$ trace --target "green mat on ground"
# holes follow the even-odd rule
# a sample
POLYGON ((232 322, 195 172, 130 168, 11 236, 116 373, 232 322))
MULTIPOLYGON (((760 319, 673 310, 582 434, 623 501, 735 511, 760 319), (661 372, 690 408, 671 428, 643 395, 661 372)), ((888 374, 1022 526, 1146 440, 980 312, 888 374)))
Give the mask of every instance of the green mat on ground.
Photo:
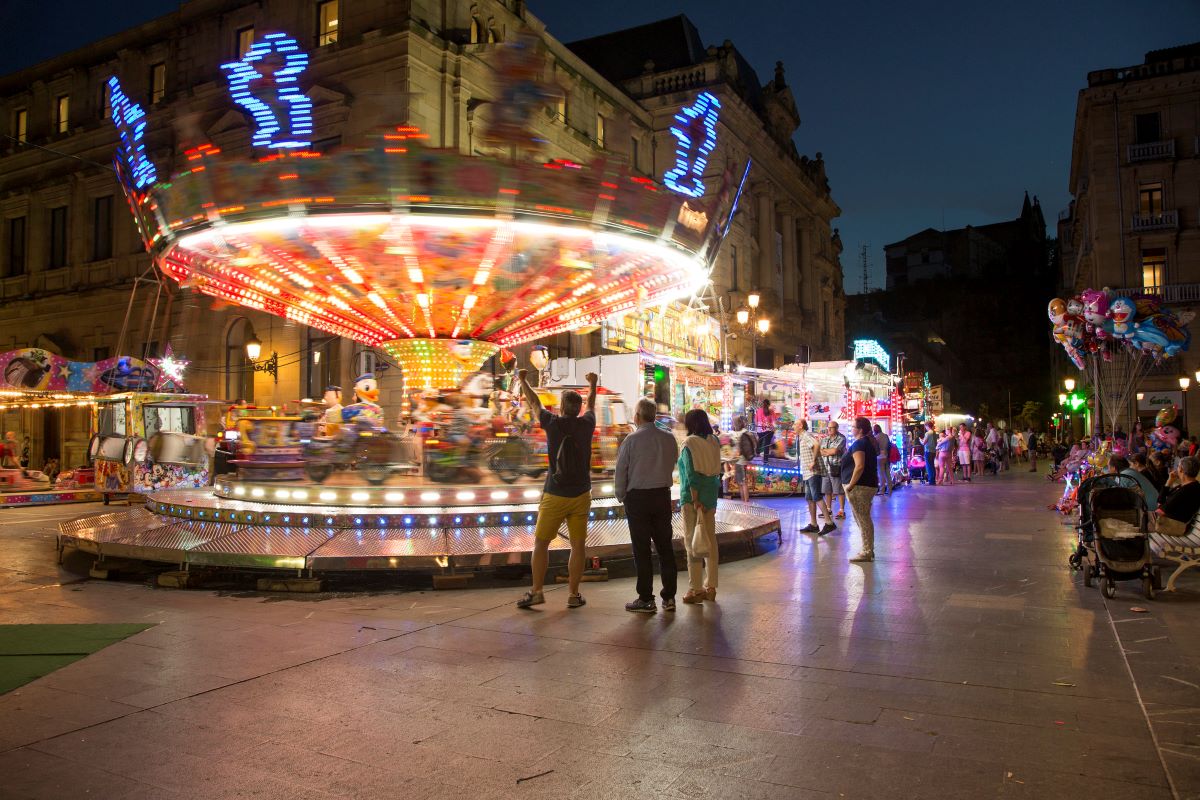
POLYGON ((140 623, 136 624, 50 624, 0 625, 0 694, 10 691, 152 626, 140 623))

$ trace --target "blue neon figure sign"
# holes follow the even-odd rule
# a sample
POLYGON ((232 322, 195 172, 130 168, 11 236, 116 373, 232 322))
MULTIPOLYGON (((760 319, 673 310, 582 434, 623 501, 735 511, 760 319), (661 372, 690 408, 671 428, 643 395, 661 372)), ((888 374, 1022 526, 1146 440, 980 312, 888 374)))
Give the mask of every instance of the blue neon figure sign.
POLYGON ((677 140, 675 165, 663 175, 663 182, 671 190, 690 197, 701 197, 704 193, 703 175, 709 156, 715 147, 717 136, 716 124, 719 116, 720 101, 709 92, 702 92, 691 106, 684 106, 674 117, 675 123, 669 130, 677 140))
POLYGON ((886 371, 890 371, 890 355, 877 340, 857 339, 853 341, 853 354, 854 360, 873 360, 886 371))
POLYGON ((108 81, 112 118, 117 128, 121 143, 121 154, 135 189, 142 189, 154 183, 157 179, 156 169, 146 156, 144 138, 147 123, 146 114, 143 108, 130 100, 123 90, 117 78, 113 75, 108 81))
POLYGON ((308 67, 308 54, 300 50, 297 41, 283 33, 270 33, 253 43, 240 60, 221 65, 222 70, 226 71, 231 95, 235 103, 244 107, 254 119, 256 127, 252 140, 253 146, 269 148, 302 148, 310 145, 313 128, 312 117, 312 102, 300 89, 297 82, 299 75, 308 67), (282 55, 284 63, 271 74, 265 75, 255 65, 272 54, 282 55), (283 131, 280 116, 286 116, 287 132, 283 131), (268 86, 274 84, 274 95, 270 96, 268 86), (252 88, 253 82, 258 82, 258 86, 252 88))

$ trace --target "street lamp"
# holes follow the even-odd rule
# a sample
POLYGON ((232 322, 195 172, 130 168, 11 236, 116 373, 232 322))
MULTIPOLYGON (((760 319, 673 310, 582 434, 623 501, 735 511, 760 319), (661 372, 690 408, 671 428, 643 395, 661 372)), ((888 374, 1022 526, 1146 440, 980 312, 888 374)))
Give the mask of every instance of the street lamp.
POLYGON ((1065 406, 1067 401, 1067 395, 1064 393, 1060 393, 1058 396, 1060 406, 1065 406))
POLYGON ((770 324, 770 320, 766 317, 757 319, 757 324, 756 326, 760 334, 765 335, 769 332, 770 324))
POLYGON ((258 360, 262 350, 262 342, 252 333, 245 343, 245 349, 253 372, 265 372, 273 377, 275 383, 278 383, 278 354, 273 351, 270 357, 262 361, 258 360))
POLYGON ((1178 380, 1180 388, 1185 392, 1187 391, 1190 386, 1191 380, 1188 376, 1181 376, 1178 380))
POLYGON ((736 312, 736 318, 739 325, 746 326, 749 320, 749 311, 746 309, 741 309, 736 312))
POLYGON ((1072 378, 1067 378, 1063 380, 1064 386, 1068 393, 1074 391, 1076 385, 1076 381, 1072 378))
POLYGON ((764 337, 769 333, 771 322, 769 318, 759 315, 759 309, 761 302, 761 296, 756 291, 747 295, 747 302, 750 308, 742 308, 737 311, 735 317, 739 326, 749 331, 752 342, 752 366, 757 369, 757 343, 760 336, 764 337))
POLYGON ((757 309, 760 303, 761 299, 759 293, 750 293, 747 297, 747 301, 751 309, 757 309))

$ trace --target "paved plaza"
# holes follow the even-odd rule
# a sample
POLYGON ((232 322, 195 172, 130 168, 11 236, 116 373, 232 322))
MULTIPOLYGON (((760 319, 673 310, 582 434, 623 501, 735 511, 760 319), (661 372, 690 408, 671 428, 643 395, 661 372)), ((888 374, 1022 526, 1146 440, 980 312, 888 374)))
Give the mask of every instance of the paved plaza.
POLYGON ((584 585, 587 607, 567 611, 565 587, 552 590, 538 611, 513 607, 523 587, 296 596, 154 589, 142 583, 92 581, 56 567, 53 539, 57 521, 97 509, 83 506, 0 512, 0 623, 150 623, 154 626, 0 697, 0 798, 463 798, 591 798, 1056 797, 1170 798, 1200 795, 1200 585, 1184 578, 1179 592, 1146 603, 1128 583, 1108 602, 1065 568, 1071 532, 1046 507, 1061 489, 1023 471, 953 487, 913 488, 876 504, 877 562, 847 564, 859 544, 852 524, 821 540, 795 532, 800 502, 772 501, 785 514, 783 546, 772 553, 722 566, 718 602, 650 616, 628 614, 622 605, 634 597, 632 578, 584 585))

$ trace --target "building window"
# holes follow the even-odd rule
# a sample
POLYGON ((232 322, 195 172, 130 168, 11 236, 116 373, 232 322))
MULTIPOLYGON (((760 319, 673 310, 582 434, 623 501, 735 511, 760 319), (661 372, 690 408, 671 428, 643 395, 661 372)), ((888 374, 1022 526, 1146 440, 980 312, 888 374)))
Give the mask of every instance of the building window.
POLYGON ((1157 291, 1164 287, 1166 282, 1166 248, 1143 249, 1141 254, 1142 274, 1142 283, 1143 289, 1157 291))
POLYGON ((150 73, 150 88, 149 95, 151 104, 156 104, 163 100, 165 96, 166 82, 166 68, 165 63, 157 63, 151 66, 150 73))
POLYGON ((482 42, 483 38, 483 26, 477 18, 473 17, 472 16, 469 33, 469 44, 477 44, 482 42))
POLYGON ((606 148, 606 119, 601 115, 597 113, 596 120, 596 142, 598 147, 602 149, 606 148))
POLYGON ((103 120, 111 119, 112 115, 111 95, 112 91, 110 84, 106 81, 100 85, 100 115, 103 120))
POLYGON ((103 347, 95 347, 92 351, 92 361, 97 362, 105 360, 111 357, 111 351, 110 347, 105 346, 103 347))
POLYGON ((569 99, 568 95, 565 91, 563 95, 558 98, 556 112, 558 117, 562 122, 567 123, 569 120, 568 113, 569 115, 569 99))
POLYGON ((496 32, 495 28, 489 27, 487 31, 487 43, 496 43, 499 41, 499 37, 496 32))
POLYGON ((738 292, 738 252, 736 246, 730 245, 729 249, 730 255, 730 274, 731 278, 730 287, 730 291, 738 292))
POLYGON ((61 134, 69 132, 69 112, 70 100, 69 95, 61 95, 56 98, 55 107, 55 132, 61 134))
POLYGON ((226 400, 252 402, 254 398, 253 371, 245 349, 245 342, 253 335, 248 319, 239 318, 230 326, 226 339, 226 350, 225 369, 226 373, 225 392, 226 400))
POLYGON ((1143 144, 1161 141, 1162 136, 1159 112, 1135 114, 1135 144, 1143 144))
POLYGON ((356 354, 356 374, 359 375, 376 372, 377 357, 375 352, 370 350, 363 350, 356 354))
POLYGON ((101 260, 111 258, 113 250, 113 197, 109 195, 93 199, 93 223, 92 256, 93 260, 101 260))
POLYGON ((639 143, 636 137, 631 137, 630 154, 630 164, 633 171, 639 171, 639 143))
POLYGON ((13 117, 13 136, 18 142, 23 143, 27 141, 28 113, 26 109, 22 108, 15 111, 13 117))
POLYGON ((1139 212, 1141 216, 1150 216, 1162 214, 1164 210, 1163 182, 1143 183, 1139 188, 1139 212))
POLYGON ((255 35, 255 30, 254 26, 247 26, 237 30, 236 35, 236 54, 239 58, 245 55, 254 43, 255 35))
POLYGON ((327 0, 318 4, 318 47, 336 43, 338 39, 339 21, 339 0, 327 0))
POLYGON ((26 217, 15 217, 8 220, 8 229, 7 256, 5 266, 4 277, 11 277, 24 274, 26 266, 26 217))
POLYGON ((48 210, 50 219, 48 264, 48 268, 57 268, 66 266, 67 260, 67 234, 68 210, 65 205, 48 210))

